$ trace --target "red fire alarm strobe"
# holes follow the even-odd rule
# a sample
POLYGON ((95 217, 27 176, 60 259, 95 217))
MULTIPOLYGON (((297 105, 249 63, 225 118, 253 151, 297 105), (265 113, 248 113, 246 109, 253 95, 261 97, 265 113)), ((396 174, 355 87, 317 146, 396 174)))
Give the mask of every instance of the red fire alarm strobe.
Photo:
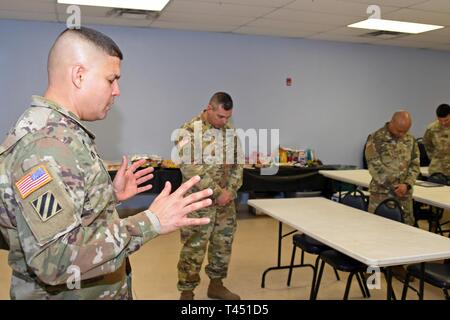
POLYGON ((292 78, 288 77, 287 79, 286 77, 286 86, 291 86, 292 84, 292 78))

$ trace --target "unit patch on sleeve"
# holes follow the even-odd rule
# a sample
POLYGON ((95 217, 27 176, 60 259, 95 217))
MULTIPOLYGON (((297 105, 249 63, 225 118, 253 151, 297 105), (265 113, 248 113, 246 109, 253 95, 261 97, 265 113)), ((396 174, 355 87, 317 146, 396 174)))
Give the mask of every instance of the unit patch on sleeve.
POLYGON ((32 206, 38 214, 42 221, 46 221, 60 212, 62 208, 53 194, 50 191, 43 194, 33 201, 31 203, 32 206))
POLYGON ((19 180, 15 183, 16 187, 20 194, 22 199, 24 199, 32 193, 48 183, 53 180, 52 176, 50 174, 47 169, 44 165, 39 165, 33 169, 19 180))

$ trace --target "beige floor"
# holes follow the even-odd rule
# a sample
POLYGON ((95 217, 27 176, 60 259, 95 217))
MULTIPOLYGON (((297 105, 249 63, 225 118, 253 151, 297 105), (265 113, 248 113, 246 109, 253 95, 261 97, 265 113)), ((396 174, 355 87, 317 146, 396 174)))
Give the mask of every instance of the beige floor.
MULTIPOLYGON (((265 300, 269 299, 280 300, 308 299, 309 295, 312 270, 303 268, 294 270, 291 288, 286 286, 287 270, 281 270, 271 271, 266 278, 266 288, 260 288, 262 271, 276 263, 276 250, 278 222, 266 216, 255 216, 240 212, 229 275, 225 282, 228 287, 241 295, 243 299, 265 300)), ((180 248, 179 233, 176 232, 153 240, 130 257, 133 267, 134 294, 136 299, 178 299, 179 294, 176 288, 177 276, 176 266, 180 248)), ((326 267, 318 299, 342 299, 344 291, 347 274, 341 273, 341 281, 337 281, 330 267, 326 267)), ((0 251, 0 299, 9 299, 10 269, 7 265, 6 251, 0 251)), ((444 299, 442 290, 426 285, 425 290, 425 299, 444 299)), ((206 292, 208 281, 207 277, 202 270, 202 282, 195 292, 197 299, 207 299, 206 292)), ((287 237, 283 242, 283 264, 289 263, 292 246, 291 237, 287 237)), ((383 280, 381 289, 371 290, 372 299, 378 300, 386 297, 385 284, 383 280)), ((350 299, 364 299, 355 280, 350 293, 350 299)), ((402 285, 394 279, 394 291, 400 297, 402 285)), ((407 299, 417 299, 417 295, 410 290, 407 299)), ((312 263, 315 257, 306 254, 306 261, 312 263)))

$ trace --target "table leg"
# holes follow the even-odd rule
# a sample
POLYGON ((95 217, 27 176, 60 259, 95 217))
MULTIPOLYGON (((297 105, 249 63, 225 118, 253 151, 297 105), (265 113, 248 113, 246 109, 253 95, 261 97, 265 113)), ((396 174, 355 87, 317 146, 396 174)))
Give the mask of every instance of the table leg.
MULTIPOLYGON (((288 269, 292 267, 289 265, 282 266, 281 264, 282 244, 282 239, 298 231, 295 230, 287 233, 283 235, 282 226, 283 222, 279 222, 278 237, 278 244, 277 261, 277 265, 273 267, 267 268, 263 273, 262 277, 261 288, 265 288, 265 278, 268 272, 275 270, 276 270, 288 269)), ((292 268, 304 267, 308 266, 312 268, 314 267, 310 264, 303 264, 303 263, 299 265, 293 265, 292 268)))

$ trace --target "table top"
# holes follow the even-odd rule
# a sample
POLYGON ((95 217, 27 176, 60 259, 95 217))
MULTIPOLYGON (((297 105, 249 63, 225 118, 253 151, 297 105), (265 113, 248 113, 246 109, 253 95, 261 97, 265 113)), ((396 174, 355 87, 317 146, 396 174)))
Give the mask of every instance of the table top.
POLYGON ((319 173, 326 177, 344 182, 353 184, 364 187, 369 187, 370 182, 371 178, 369 171, 365 169, 358 169, 354 170, 319 170, 319 173))
MULTIPOLYGON (((413 196, 414 200, 427 204, 450 210, 450 186, 425 187, 414 185, 413 196)), ((320 170, 319 173, 329 178, 353 184, 364 187, 368 187, 371 180, 371 177, 369 171, 365 169, 358 169, 356 170, 320 170)))
POLYGON ((450 258, 450 239, 427 231, 381 217, 320 197, 312 198, 262 199, 248 201, 249 205, 298 230, 326 244, 331 247, 368 265, 381 267, 431 261, 450 258))

